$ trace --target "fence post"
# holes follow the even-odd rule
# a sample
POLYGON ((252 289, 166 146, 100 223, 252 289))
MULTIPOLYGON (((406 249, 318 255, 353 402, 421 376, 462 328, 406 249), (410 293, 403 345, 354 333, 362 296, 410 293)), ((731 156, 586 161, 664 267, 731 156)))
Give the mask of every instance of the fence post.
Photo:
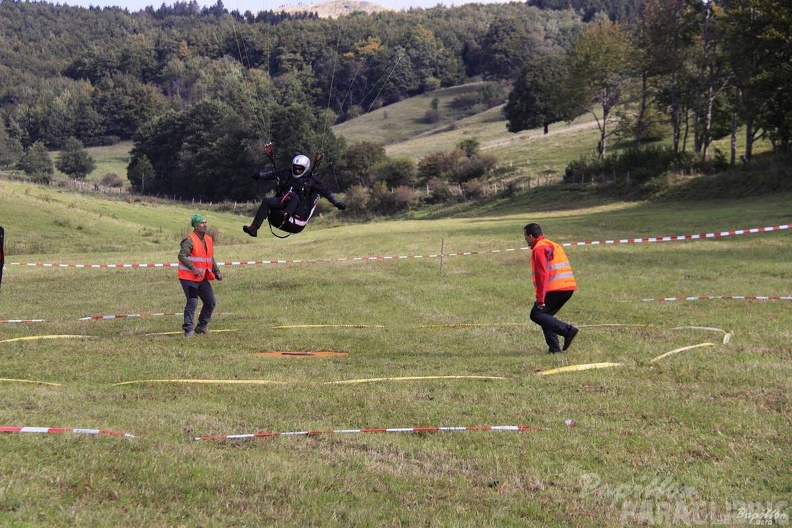
POLYGON ((443 270, 444 256, 444 239, 441 239, 440 261, 440 272, 442 275, 443 270))

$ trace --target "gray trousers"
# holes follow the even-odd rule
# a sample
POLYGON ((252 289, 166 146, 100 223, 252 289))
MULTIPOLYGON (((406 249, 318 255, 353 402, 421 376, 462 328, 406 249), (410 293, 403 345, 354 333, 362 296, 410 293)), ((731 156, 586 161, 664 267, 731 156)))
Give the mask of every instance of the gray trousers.
POLYGON ((182 327, 185 332, 194 331, 194 315, 200 298, 203 304, 199 315, 198 326, 206 328, 209 323, 216 304, 216 300, 211 283, 208 279, 198 282, 180 279, 181 284, 187 300, 184 309, 184 321, 182 327))

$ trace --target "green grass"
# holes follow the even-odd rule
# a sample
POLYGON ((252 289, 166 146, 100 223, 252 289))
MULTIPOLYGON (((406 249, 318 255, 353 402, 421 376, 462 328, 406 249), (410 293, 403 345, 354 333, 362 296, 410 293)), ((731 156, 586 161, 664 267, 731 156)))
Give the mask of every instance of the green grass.
MULTIPOLYGON (((93 158, 96 163, 96 167, 85 179, 86 182, 98 183, 102 178, 108 174, 115 174, 119 176, 123 182, 127 180, 127 169, 130 159, 130 151, 132 147, 132 141, 126 141, 110 146, 94 147, 90 147, 86 149, 93 158)), ((55 168, 55 177, 59 179, 68 179, 67 175, 57 170, 55 168)), ((49 154, 54 161, 58 159, 59 151, 54 151, 49 154)))
POLYGON ((5 181, 0 188, 0 219, 6 230, 6 269, 0 297, 0 318, 44 318, 44 323, 0 324, 0 341, 19 337, 70 334, 83 338, 0 342, 0 377, 60 383, 56 386, 0 381, 0 425, 101 428, 134 433, 135 439, 64 434, 0 434, 0 524, 11 526, 616 526, 636 524, 630 510, 655 481, 668 483, 651 505, 693 508, 701 500, 721 511, 737 501, 776 505, 788 499, 792 316, 789 301, 740 301, 642 302, 644 298, 715 295, 790 295, 789 231, 684 242, 569 247, 580 289, 559 315, 583 328, 569 352, 547 356, 541 334, 527 318, 531 300, 530 269, 520 230, 527 221, 539 221, 553 240, 564 242, 697 233, 789 223, 791 194, 679 204, 601 202, 563 209, 540 203, 536 190, 515 195, 511 205, 432 220, 416 219, 360 225, 345 225, 343 214, 327 214, 304 232, 281 241, 267 235, 251 240, 240 232, 245 215, 151 201, 111 200, 5 181), (219 303, 211 328, 229 330, 187 340, 178 335, 147 335, 180 330, 178 315, 79 321, 91 315, 180 312, 184 300, 173 269, 88 269, 9 266, 10 262, 119 263, 173 262, 192 212, 207 212, 219 260, 302 259, 301 263, 227 266, 224 281, 214 284, 219 303), (533 425, 541 431, 328 435, 235 441, 194 442, 201 435, 373 427, 462 426, 488 424, 533 425), (114 385, 122 382, 153 379, 272 380, 272 385, 147 383, 114 385), (536 373, 562 365, 618 361, 622 367, 543 376, 536 373), (257 351, 347 351, 338 358, 259 357, 257 351), (359 379, 434 376, 492 376, 506 379, 424 379, 346 384, 327 383, 359 379), (709 342, 714 346, 690 349, 651 364, 652 359, 673 349, 709 342), (349 257, 424 255, 424 258, 352 261, 349 257), (477 251, 471 255, 434 259, 442 244, 446 253, 477 251), (715 327, 734 336, 724 345, 723 333, 689 327, 715 327))

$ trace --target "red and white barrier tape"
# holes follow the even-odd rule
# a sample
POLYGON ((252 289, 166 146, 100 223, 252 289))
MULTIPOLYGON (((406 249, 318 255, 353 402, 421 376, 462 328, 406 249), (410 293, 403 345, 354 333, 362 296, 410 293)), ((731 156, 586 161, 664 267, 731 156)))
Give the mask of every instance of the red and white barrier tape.
POLYGON ((8 319, 6 320, 0 320, 0 323, 32 323, 45 322, 45 320, 43 319, 8 319))
POLYGON ((112 436, 128 438, 135 438, 135 436, 130 434, 119 431, 94 429, 68 428, 38 427, 0 426, 0 433, 39 433, 52 434, 69 433, 84 434, 102 436, 112 436))
MULTIPOLYGON (((321 263, 344 262, 373 262, 397 260, 482 255, 504 253, 528 250, 528 246, 503 250, 473 251, 440 254, 385 256, 353 257, 314 259, 256 260, 217 262, 218 266, 227 266, 277 264, 321 263)), ((730 236, 761 233, 785 230, 790 228, 789 224, 783 225, 686 235, 602 240, 560 244, 565 247, 578 246, 603 245, 681 241, 720 238, 730 236)), ((108 268, 112 269, 125 268, 177 268, 179 263, 142 263, 120 264, 79 264, 11 262, 11 266, 43 267, 54 268, 108 268)))
POLYGON ((792 300, 792 296, 690 296, 686 297, 676 297, 654 298, 650 298, 642 299, 643 302, 662 302, 685 301, 710 300, 758 300, 762 301, 769 300, 792 300))
POLYGON ((164 312, 162 313, 150 313, 128 314, 114 314, 100 315, 88 316, 79 318, 79 321, 100 320, 108 320, 126 318, 138 318, 142 317, 165 316, 179 316, 183 315, 182 311, 178 313, 174 312, 164 312))
POLYGON ((443 427, 442 426, 395 428, 375 428, 328 430, 316 430, 281 432, 264 432, 247 434, 227 435, 210 435, 193 438, 196 441, 250 439, 257 438, 268 438, 284 436, 314 436, 330 434, 388 433, 418 433, 472 431, 539 431, 540 427, 520 425, 514 426, 507 425, 491 426, 481 426, 443 427))
MULTIPOLYGON (((142 312, 144 313, 128 314, 111 314, 88 316, 79 318, 79 321, 101 320, 109 320, 127 318, 135 318, 161 316, 182 316, 184 312, 168 312, 156 313, 142 312)), ((229 312, 224 312, 222 313, 217 313, 214 315, 224 315, 222 316, 233 315, 229 312)))
POLYGON ((790 229, 789 223, 784 225, 726 231, 687 235, 653 237, 635 238, 612 240, 589 241, 585 242, 569 243, 561 244, 566 247, 574 246, 599 245, 663 242, 707 239, 720 238, 730 236, 770 232, 790 229))

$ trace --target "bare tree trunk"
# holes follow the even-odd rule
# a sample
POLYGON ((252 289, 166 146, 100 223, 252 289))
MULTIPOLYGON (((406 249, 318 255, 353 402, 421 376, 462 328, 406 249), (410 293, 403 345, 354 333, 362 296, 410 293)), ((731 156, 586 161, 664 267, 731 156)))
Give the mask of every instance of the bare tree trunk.
POLYGON ((736 152, 737 148, 736 144, 737 132, 738 119, 737 114, 737 104, 739 97, 739 89, 735 88, 735 102, 734 109, 732 112, 732 117, 730 139, 730 166, 734 167, 736 163, 736 152))
POLYGON ((744 157, 749 162, 752 158, 752 151, 754 139, 754 133, 753 124, 754 116, 752 115, 745 121, 746 133, 746 143, 744 157))
POLYGON ((711 140, 711 133, 713 114, 714 98, 715 98, 713 86, 709 83, 707 90, 706 110, 705 115, 704 126, 702 136, 702 158, 704 162, 709 161, 710 156, 709 152, 711 140))
POLYGON ((679 39, 678 32, 673 31, 672 50, 671 87, 670 91, 671 103, 671 115, 673 139, 673 152, 678 153, 680 149, 681 129, 681 123, 679 107, 677 98, 678 82, 678 43, 679 39))
POLYGON ((641 98, 639 107, 638 118, 636 125, 635 136, 636 148, 641 149, 642 140, 647 124, 648 92, 648 76, 644 70, 641 75, 642 86, 641 91, 641 98))

